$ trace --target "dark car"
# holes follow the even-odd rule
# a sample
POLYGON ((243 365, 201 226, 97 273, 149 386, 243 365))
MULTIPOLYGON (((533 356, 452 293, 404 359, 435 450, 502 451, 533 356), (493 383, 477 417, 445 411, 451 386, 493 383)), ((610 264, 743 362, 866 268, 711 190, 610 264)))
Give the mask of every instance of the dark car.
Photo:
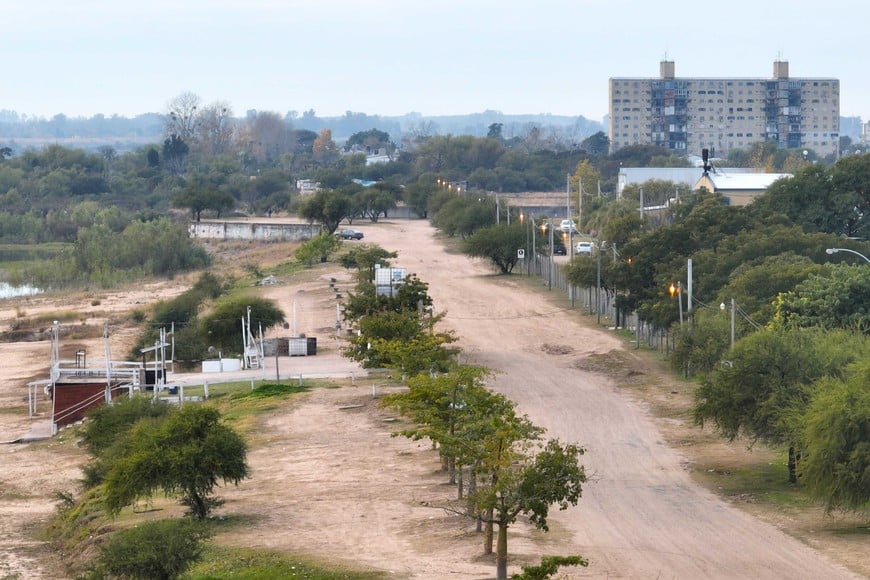
POLYGON ((348 240, 352 239, 357 240, 361 240, 364 236, 363 232, 353 229, 340 229, 336 234, 336 236, 342 238, 340 239, 348 240))

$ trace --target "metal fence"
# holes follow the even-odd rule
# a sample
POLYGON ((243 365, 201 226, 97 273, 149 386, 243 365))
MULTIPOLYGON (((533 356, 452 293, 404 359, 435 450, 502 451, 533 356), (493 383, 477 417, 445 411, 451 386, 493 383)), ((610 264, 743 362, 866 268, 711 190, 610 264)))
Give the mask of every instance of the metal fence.
POLYGON ((665 353, 672 352, 674 345, 674 336, 666 329, 655 327, 639 318, 635 312, 623 313, 617 312, 614 295, 602 288, 576 286, 569 283, 563 267, 550 260, 548 256, 536 255, 524 265, 523 273, 540 278, 547 287, 553 291, 564 292, 572 307, 582 309, 589 315, 596 317, 596 321, 611 328, 620 328, 631 331, 634 335, 632 342, 637 348, 644 343, 647 348, 658 350, 665 353), (617 313, 619 316, 619 325, 617 325, 617 313))

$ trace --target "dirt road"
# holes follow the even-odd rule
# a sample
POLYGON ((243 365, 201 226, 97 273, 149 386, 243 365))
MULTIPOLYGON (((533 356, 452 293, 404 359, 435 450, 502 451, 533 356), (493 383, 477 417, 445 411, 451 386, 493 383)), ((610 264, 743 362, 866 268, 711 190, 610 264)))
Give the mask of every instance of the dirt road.
POLYGON ((395 265, 407 268, 429 284, 436 311, 447 310, 445 324, 461 337, 461 346, 474 360, 500 372, 490 386, 518 403, 519 408, 547 430, 549 436, 581 444, 588 450, 583 462, 594 480, 587 484, 579 506, 553 515, 552 520, 571 534, 553 553, 579 553, 591 559, 590 569, 572 574, 600 578, 852 578, 851 574, 789 536, 724 503, 689 480, 678 453, 664 445, 662 436, 643 408, 604 377, 577 370, 575 363, 591 354, 623 349, 623 345, 605 330, 592 330, 578 323, 577 318, 543 302, 522 283, 494 275, 487 263, 444 252, 431 227, 422 221, 362 227, 367 240, 400 253, 395 265), (545 354, 547 350, 571 354, 545 354), (566 348, 545 349, 548 344, 566 348))

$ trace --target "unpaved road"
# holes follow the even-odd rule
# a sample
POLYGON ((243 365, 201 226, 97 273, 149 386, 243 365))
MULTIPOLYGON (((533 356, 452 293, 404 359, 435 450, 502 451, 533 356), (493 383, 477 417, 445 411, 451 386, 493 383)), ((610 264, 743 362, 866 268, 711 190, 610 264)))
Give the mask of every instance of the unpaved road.
POLYGON ((826 578, 851 578, 855 576, 789 536, 724 503, 691 481, 677 452, 664 445, 662 436, 645 411, 603 376, 583 372, 571 365, 576 359, 624 347, 605 330, 590 330, 515 282, 495 275, 487 263, 444 252, 431 227, 423 221, 361 227, 369 241, 400 253, 395 263, 429 283, 436 310, 448 310, 444 325, 457 331, 462 349, 476 361, 499 372, 490 386, 512 399, 537 424, 546 428, 549 436, 580 444, 588 450, 582 461, 594 481, 587 484, 578 507, 554 513, 552 519, 571 533, 552 553, 580 553, 590 559, 590 568, 566 573, 584 577, 607 578, 826 578), (548 355, 541 350, 544 344, 570 346, 570 355, 548 355))

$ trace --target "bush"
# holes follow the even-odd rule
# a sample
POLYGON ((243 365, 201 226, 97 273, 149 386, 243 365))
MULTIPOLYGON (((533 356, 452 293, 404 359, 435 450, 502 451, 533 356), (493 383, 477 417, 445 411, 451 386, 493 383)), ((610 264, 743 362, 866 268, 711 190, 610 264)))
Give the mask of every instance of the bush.
POLYGON ((133 424, 142 418, 151 417, 160 417, 168 414, 171 409, 170 405, 164 402, 156 401, 149 396, 143 395, 116 399, 113 404, 101 406, 89 412, 82 433, 82 439, 89 452, 94 456, 98 456, 129 431, 133 424))
POLYGON ((201 522, 184 519, 182 520, 161 520, 144 523, 132 528, 116 532, 105 545, 100 547, 100 554, 97 570, 113 576, 146 579, 175 579, 201 557, 204 541, 212 535, 210 528, 201 522))

